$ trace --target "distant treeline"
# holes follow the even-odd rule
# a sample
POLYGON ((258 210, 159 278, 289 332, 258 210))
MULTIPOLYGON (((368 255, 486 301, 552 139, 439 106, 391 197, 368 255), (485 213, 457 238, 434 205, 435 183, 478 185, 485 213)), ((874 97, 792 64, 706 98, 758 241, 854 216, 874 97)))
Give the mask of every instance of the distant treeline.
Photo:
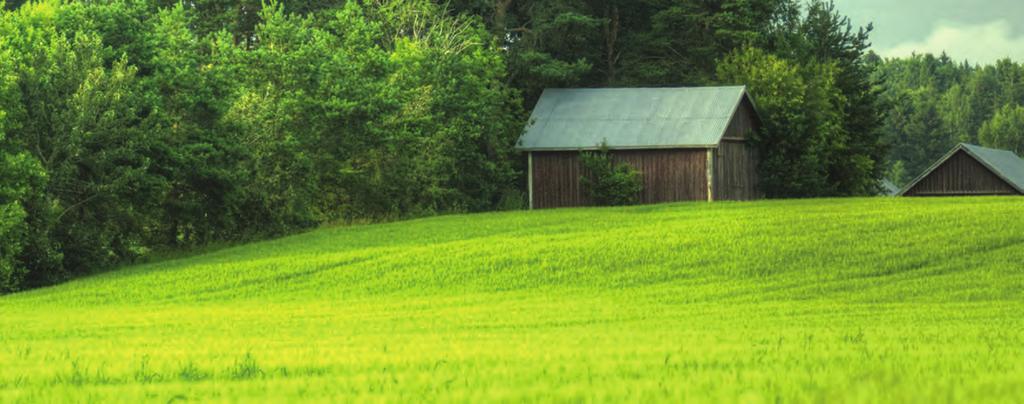
POLYGON ((872 69, 879 62, 867 55, 869 29, 856 29, 827 2, 794 0, 652 1, 601 0, 339 0, 268 2, 257 0, 120 0, 67 2, 9 2, 0 19, 0 261, 0 292, 44 285, 144 256, 154 251, 272 236, 331 222, 520 208, 523 203, 522 161, 512 148, 536 99, 545 87, 748 85, 766 122, 755 140, 765 162, 760 167, 766 192, 774 198, 872 194, 886 169, 882 93, 872 69))
POLYGON ((911 181, 961 141, 1024 153, 1024 66, 1009 60, 1002 60, 993 65, 981 66, 955 61, 946 55, 936 56, 926 54, 907 58, 873 61, 877 81, 884 85, 884 99, 887 114, 884 129, 887 143, 891 145, 887 176, 900 185, 911 181))

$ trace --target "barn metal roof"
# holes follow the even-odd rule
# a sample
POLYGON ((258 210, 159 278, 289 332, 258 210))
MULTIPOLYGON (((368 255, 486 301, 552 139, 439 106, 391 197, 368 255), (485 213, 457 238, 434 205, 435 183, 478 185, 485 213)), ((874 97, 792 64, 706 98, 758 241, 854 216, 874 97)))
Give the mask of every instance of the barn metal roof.
POLYGON ((523 151, 544 151, 594 149, 604 142, 612 149, 649 149, 714 147, 719 144, 744 97, 749 97, 744 86, 732 87, 570 89, 549 89, 544 92, 534 110, 525 132, 517 144, 517 149, 523 151))
POLYGON ((1000 177, 1020 192, 1024 193, 1024 161, 1011 151, 992 149, 963 143, 963 147, 971 154, 978 158, 980 162, 989 168, 1000 177))
POLYGON ((969 144, 961 143, 919 177, 906 186, 900 194, 905 194, 955 154, 962 150, 975 159, 1019 192, 1024 194, 1024 161, 1011 151, 994 149, 969 144))

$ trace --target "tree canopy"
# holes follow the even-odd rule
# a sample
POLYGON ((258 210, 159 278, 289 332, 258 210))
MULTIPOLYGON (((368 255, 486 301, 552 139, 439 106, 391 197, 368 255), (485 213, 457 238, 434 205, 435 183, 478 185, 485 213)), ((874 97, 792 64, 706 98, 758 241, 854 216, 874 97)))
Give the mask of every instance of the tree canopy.
POLYGON ((237 2, 196 2, 189 5, 127 0, 103 2, 31 2, 0 15, 0 117, 4 117, 0 141, 0 252, 0 288, 8 290, 48 284, 164 249, 269 236, 334 221, 376 219, 444 212, 492 210, 519 198, 512 148, 524 115, 518 96, 505 82, 506 65, 499 46, 478 20, 452 15, 428 1, 399 1, 365 5, 351 1, 316 16, 291 12, 273 1, 253 10, 237 2), (205 12, 220 3, 223 16, 205 12))
POLYGON ((887 176, 900 185, 916 177, 957 144, 963 142, 1013 151, 1024 155, 1024 65, 1008 60, 1002 60, 993 65, 981 66, 955 61, 945 54, 937 56, 926 54, 901 59, 877 60, 874 74, 879 82, 884 83, 883 101, 888 107, 884 122, 885 141, 891 146, 887 159, 887 176))
POLYGON ((872 195, 884 174, 903 179, 956 139, 1020 149, 1016 133, 1022 125, 1021 67, 1008 61, 984 69, 928 56, 886 61, 868 52, 871 27, 854 27, 831 3, 818 0, 610 0, 325 0, 298 2, 247 0, 132 0, 74 1, 8 1, 0 16, 0 217, 0 291, 48 284, 166 250, 267 237, 330 223, 524 207, 524 159, 512 149, 542 89, 554 87, 747 85, 767 125, 754 136, 765 193, 773 197, 872 195))

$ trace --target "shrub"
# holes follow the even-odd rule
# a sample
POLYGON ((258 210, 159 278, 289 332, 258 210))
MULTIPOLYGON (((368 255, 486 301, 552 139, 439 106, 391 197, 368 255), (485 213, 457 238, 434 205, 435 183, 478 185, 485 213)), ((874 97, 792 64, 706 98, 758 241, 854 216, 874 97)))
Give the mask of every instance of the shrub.
POLYGON ((580 158, 587 174, 582 176, 580 180, 584 190, 593 202, 600 206, 619 206, 635 204, 639 202, 639 196, 643 189, 641 173, 626 163, 616 163, 612 158, 606 144, 602 144, 598 150, 593 152, 581 152, 580 158))

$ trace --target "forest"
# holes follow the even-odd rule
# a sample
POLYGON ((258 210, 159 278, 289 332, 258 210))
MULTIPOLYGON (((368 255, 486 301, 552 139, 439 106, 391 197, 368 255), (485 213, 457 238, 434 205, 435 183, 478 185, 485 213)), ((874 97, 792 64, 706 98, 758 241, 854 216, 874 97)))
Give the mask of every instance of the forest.
POLYGON ((763 158, 759 169, 765 194, 777 198, 876 195, 882 177, 905 183, 958 141, 1022 150, 1024 127, 1024 67, 1009 61, 985 67, 929 55, 885 61, 870 51, 870 27, 855 27, 829 2, 818 0, 453 0, 344 0, 294 1, 234 0, 131 0, 75 1, 7 1, 0 23, 0 293, 47 285, 163 252, 277 236, 325 224, 524 208, 524 161, 512 148, 543 88, 554 87, 747 85, 765 122, 754 141, 763 158))
POLYGON ((945 54, 938 56, 927 54, 900 59, 882 60, 875 58, 872 63, 876 81, 882 84, 886 118, 883 125, 884 141, 890 148, 886 161, 887 166, 886 177, 901 185, 913 180, 958 143, 969 143, 1013 151, 1019 155, 1024 153, 1024 66, 1008 59, 1001 60, 992 65, 981 66, 955 61, 945 54))

